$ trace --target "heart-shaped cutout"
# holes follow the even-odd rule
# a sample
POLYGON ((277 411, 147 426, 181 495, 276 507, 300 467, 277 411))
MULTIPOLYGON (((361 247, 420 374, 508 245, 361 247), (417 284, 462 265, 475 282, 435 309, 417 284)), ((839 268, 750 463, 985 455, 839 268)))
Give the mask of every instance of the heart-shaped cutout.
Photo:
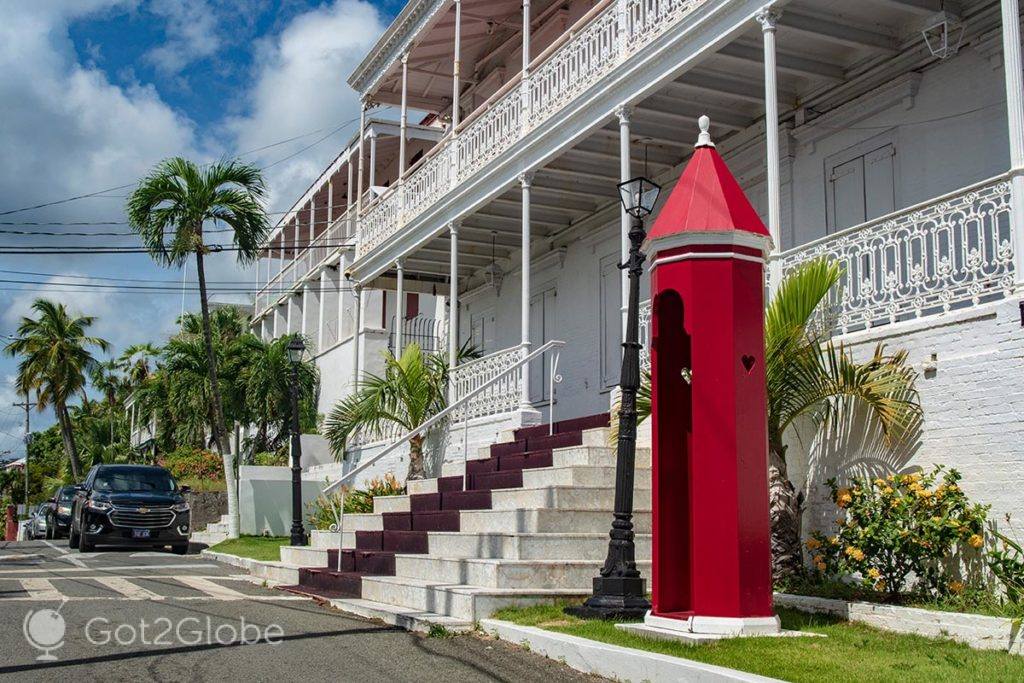
POLYGON ((756 361, 755 357, 748 355, 744 355, 741 360, 744 367, 748 373, 751 371, 756 361))

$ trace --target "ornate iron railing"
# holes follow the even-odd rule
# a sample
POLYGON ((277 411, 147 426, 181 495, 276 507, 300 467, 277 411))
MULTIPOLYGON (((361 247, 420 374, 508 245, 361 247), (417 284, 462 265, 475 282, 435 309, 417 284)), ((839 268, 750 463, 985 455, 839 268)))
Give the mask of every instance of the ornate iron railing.
POLYGON ((838 261, 843 270, 840 286, 832 291, 825 313, 840 333, 931 315, 1005 296, 1014 286, 1010 182, 1005 174, 797 247, 780 254, 783 274, 805 261, 824 256, 838 261))
POLYGON ((570 32, 567 38, 542 61, 519 87, 509 89, 477 117, 468 119, 465 128, 441 141, 430 154, 408 173, 402 183, 390 190, 363 212, 356 255, 361 257, 373 251, 450 190, 457 180, 464 181, 523 138, 538 125, 546 121, 654 39, 691 15, 709 0, 616 0, 597 12, 577 30, 570 32))
POLYGON ((509 412, 516 410, 520 404, 524 366, 518 364, 523 356, 522 347, 518 346, 499 351, 455 367, 450 376, 455 397, 463 397, 487 384, 487 389, 462 406, 452 415, 455 422, 464 422, 470 419, 509 412), (499 382, 493 382, 493 377, 503 375, 499 382), (512 367, 518 367, 514 372, 506 372, 512 367))

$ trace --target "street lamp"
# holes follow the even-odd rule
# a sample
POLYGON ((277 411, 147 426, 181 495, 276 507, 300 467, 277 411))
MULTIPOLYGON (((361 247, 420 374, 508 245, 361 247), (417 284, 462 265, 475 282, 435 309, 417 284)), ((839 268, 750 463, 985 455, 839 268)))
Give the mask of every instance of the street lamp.
POLYGON ((646 256, 639 250, 646 235, 643 219, 652 213, 661 189, 659 185, 644 177, 638 177, 617 185, 625 212, 632 217, 629 234, 630 247, 627 262, 618 266, 628 271, 629 287, 626 333, 620 379, 620 401, 614 512, 607 557, 598 577, 593 578, 593 595, 580 607, 567 608, 566 612, 583 618, 626 619, 642 617, 650 608, 645 591, 645 582, 636 567, 632 518, 637 417, 636 396, 641 383, 639 329, 639 281, 646 256))
POLYGON ((290 432, 292 483, 292 520, 290 538, 291 546, 303 546, 307 544, 306 535, 302 520, 301 463, 301 440, 299 410, 299 368, 305 349, 304 343, 300 336, 295 335, 287 346, 287 352, 291 367, 290 397, 291 427, 290 432))

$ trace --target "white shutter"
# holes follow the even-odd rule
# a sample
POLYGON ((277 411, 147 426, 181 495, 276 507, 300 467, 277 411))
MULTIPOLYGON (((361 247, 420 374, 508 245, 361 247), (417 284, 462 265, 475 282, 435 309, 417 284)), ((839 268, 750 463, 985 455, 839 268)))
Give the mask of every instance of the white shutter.
POLYGON ((832 225, 834 230, 840 230, 861 223, 865 221, 864 162, 863 157, 858 157, 833 168, 829 178, 831 191, 833 215, 832 225))
POLYGON ((621 336, 622 326, 621 303, 621 272, 618 267, 619 258, 617 254, 612 254, 600 259, 599 284, 600 309, 599 314, 600 336, 600 369, 602 386, 608 388, 618 384, 621 367, 621 336))
POLYGON ((864 155, 865 220, 871 220, 895 211, 894 182, 894 160, 895 150, 891 143, 864 155))
MULTIPOLYGON (((530 307, 530 332, 531 352, 535 351, 540 348, 553 337, 555 326, 555 289, 551 288, 538 293, 532 297, 530 307)), ((548 390, 547 381, 550 364, 550 353, 531 362, 529 367, 530 401, 536 403, 548 399, 548 390)))

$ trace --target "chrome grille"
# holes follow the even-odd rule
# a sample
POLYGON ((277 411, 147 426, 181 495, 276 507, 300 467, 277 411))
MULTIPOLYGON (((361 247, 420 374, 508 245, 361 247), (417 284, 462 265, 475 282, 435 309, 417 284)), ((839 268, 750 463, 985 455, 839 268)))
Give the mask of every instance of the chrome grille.
POLYGON ((122 527, 145 528, 167 527, 174 521, 174 513, 168 508, 115 508, 110 514, 110 520, 113 525, 122 527))

